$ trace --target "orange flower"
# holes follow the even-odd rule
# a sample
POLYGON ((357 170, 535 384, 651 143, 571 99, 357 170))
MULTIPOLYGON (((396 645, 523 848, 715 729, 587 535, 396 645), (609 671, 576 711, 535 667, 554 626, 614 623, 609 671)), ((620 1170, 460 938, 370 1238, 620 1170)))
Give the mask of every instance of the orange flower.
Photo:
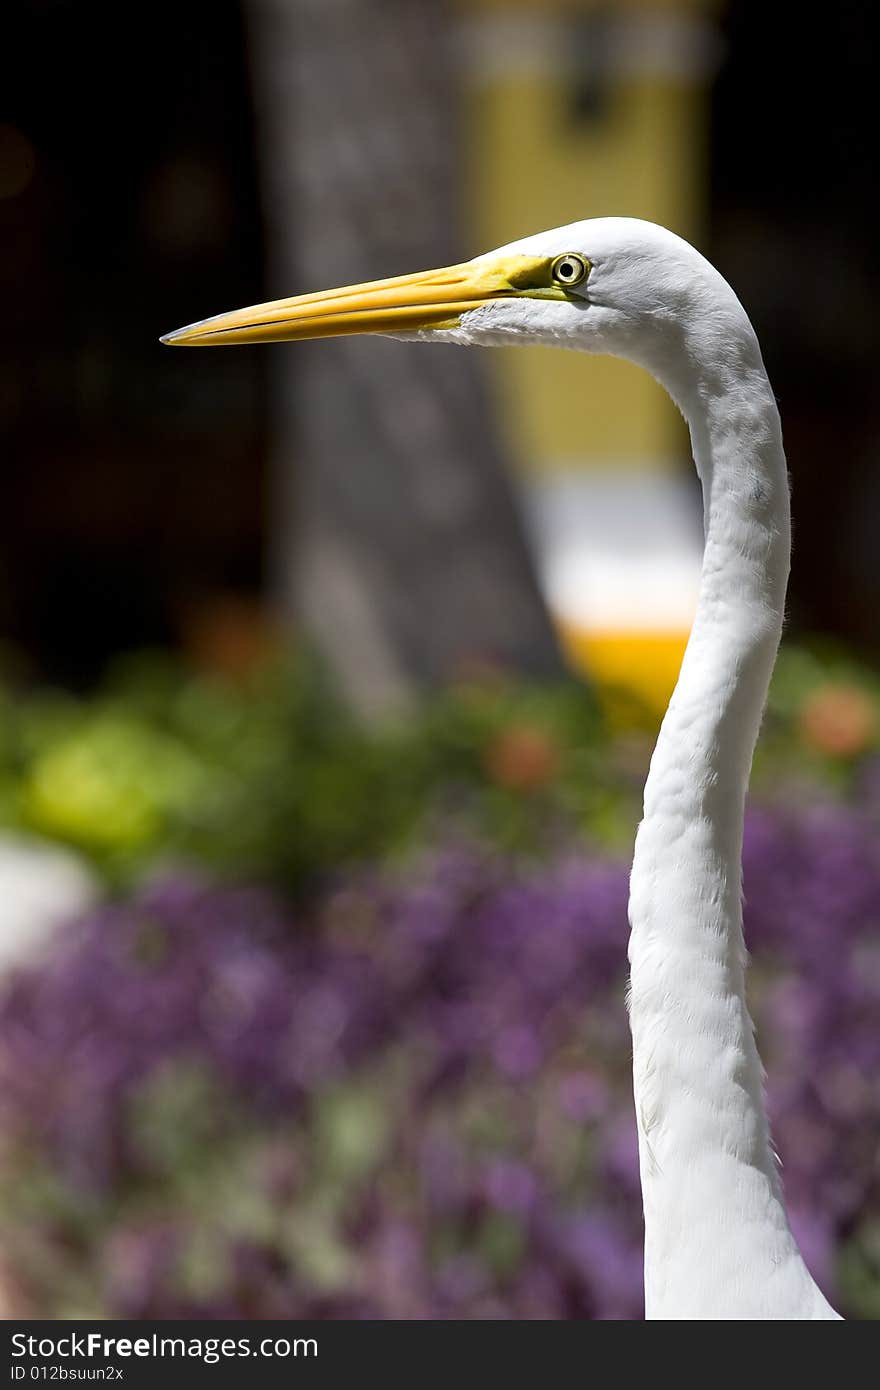
POLYGON ((189 603, 181 611, 185 648, 199 669, 234 681, 243 682, 269 665, 283 649, 281 634, 261 604, 249 596, 217 592, 205 600, 189 603))
POLYGON ((840 683, 829 683, 818 688, 807 697, 800 711, 799 722, 800 733, 805 742, 820 753, 842 758, 854 757, 865 751, 874 739, 877 729, 877 714, 875 703, 867 693, 856 686, 840 683))
POLYGON ((495 738, 485 751, 484 764, 489 777, 501 786, 513 791, 529 791, 545 785, 554 779, 559 769, 559 750, 551 736, 539 727, 523 724, 510 726, 495 738))

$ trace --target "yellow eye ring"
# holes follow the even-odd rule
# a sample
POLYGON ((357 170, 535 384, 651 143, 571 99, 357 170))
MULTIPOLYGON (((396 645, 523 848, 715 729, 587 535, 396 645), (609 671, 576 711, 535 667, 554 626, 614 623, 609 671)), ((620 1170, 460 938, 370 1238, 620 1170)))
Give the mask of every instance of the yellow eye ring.
POLYGON ((590 269, 590 262, 584 257, 578 253, 564 253, 556 258, 552 263, 550 273, 554 283, 564 289, 573 287, 583 282, 588 276, 590 269))

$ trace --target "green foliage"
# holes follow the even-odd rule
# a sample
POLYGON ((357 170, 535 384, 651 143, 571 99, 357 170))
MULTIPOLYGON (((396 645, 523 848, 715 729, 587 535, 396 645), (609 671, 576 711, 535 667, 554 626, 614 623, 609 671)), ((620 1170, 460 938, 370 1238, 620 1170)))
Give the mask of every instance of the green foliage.
MULTIPOLYGON (((43 689, 22 698, 0 688, 0 823, 71 844, 89 856, 111 883, 125 885, 160 862, 196 861, 235 877, 258 877, 299 889, 353 861, 395 857, 439 836, 482 839, 531 858, 584 840, 625 851, 631 843, 652 741, 644 716, 627 721, 622 703, 610 710, 575 680, 550 687, 530 686, 493 674, 433 696, 413 715, 378 728, 361 727, 340 704, 314 664, 305 659, 265 672, 246 686, 193 672, 166 654, 148 653, 124 660, 111 672, 103 687, 87 700, 43 689)), ((806 781, 843 796, 858 794, 880 744, 880 678, 837 650, 789 645, 781 654, 756 763, 755 789, 759 796, 799 795, 806 781)))
POLYGON ((460 687, 434 699, 410 719, 369 731, 356 723, 335 699, 315 667, 305 662, 269 672, 246 688, 186 670, 166 656, 149 654, 130 659, 113 671, 102 689, 87 701, 50 691, 15 700, 4 691, 3 741, 0 745, 0 822, 68 843, 85 852, 112 881, 125 882, 159 860, 199 860, 238 877, 251 874, 296 886, 356 859, 384 857, 407 849, 440 827, 491 837, 507 847, 536 850, 565 834, 623 835, 632 815, 606 764, 601 719, 589 694, 576 684, 541 690, 502 681, 460 687))

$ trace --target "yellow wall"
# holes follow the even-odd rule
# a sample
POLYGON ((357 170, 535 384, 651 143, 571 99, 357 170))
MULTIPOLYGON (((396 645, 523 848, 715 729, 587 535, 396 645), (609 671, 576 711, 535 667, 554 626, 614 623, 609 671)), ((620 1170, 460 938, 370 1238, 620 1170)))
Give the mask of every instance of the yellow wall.
MULTIPOLYGON (((706 174, 706 107, 717 0, 460 0, 468 153, 468 199, 474 248, 484 250, 545 228, 598 215, 630 215, 660 222, 698 243, 702 232, 706 174), (576 110, 577 68, 571 55, 578 40, 596 53, 596 38, 583 23, 600 14, 616 29, 597 114, 576 110)), ((647 583, 684 575, 684 603, 670 599, 667 617, 603 604, 616 582, 614 558, 632 549, 625 493, 619 535, 595 534, 591 489, 624 486, 650 470, 656 488, 639 495, 665 498, 680 520, 687 502, 678 479, 689 463, 685 428, 673 404, 645 372, 605 357, 584 362, 577 353, 517 348, 488 355, 499 400, 499 421, 524 482, 534 518, 568 471, 577 485, 581 551, 594 565, 579 591, 559 588, 558 563, 572 542, 538 527, 537 549, 547 596, 572 664, 587 671, 601 689, 622 686, 659 713, 669 698, 688 636, 700 559, 697 519, 688 540, 680 525, 671 535, 669 508, 653 533, 637 537, 647 583)))
MULTIPOLYGON (((704 85, 660 75, 610 76, 607 107, 600 119, 574 117, 569 74, 529 69, 513 55, 507 73, 503 56, 482 67, 474 56, 465 78, 469 159, 468 197, 475 247, 486 249, 541 229, 592 216, 631 215, 662 222, 690 239, 698 237, 702 224, 705 154, 704 85)), ((518 466, 528 471, 597 464, 664 468, 686 451, 682 423, 665 395, 645 373, 609 359, 594 359, 587 370, 573 353, 518 348, 498 351, 492 364, 509 441, 518 466)), ((527 23, 583 18, 599 7, 590 0, 460 0, 465 37, 484 34, 487 21, 515 27, 527 23)), ((638 13, 650 17, 701 15, 717 8, 711 0, 619 0, 601 7, 619 19, 638 13)))

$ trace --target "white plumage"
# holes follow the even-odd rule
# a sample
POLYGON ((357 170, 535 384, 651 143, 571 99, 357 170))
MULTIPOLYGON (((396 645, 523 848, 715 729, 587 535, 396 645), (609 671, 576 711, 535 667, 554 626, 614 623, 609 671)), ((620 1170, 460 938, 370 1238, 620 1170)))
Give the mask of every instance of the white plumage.
MULTIPOLYGON (((645 1271, 647 1317, 655 1319, 838 1319, 805 1267, 789 1227, 765 1112, 762 1070, 745 999, 741 896, 743 812, 750 766, 782 627, 790 550, 788 481, 778 413, 750 320, 726 281, 695 249, 665 229, 634 219, 602 218, 538 234, 457 267, 239 310, 170 335, 167 341, 196 344, 377 332, 464 344, 547 343, 622 357, 649 370, 676 401, 688 424, 704 499, 705 548, 697 613, 680 674, 652 759, 632 870, 630 905, 631 1018, 634 1083, 646 1232, 645 1271)), ((590 410, 587 375, 583 409, 590 410)))

